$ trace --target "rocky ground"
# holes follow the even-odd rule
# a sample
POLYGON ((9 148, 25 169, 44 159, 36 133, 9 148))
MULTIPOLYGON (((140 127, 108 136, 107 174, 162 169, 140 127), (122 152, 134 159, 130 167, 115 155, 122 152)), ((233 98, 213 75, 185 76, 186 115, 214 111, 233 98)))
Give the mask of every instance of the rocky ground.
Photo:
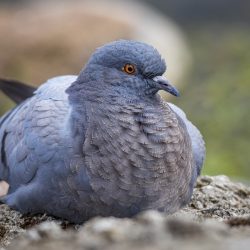
POLYGON ((51 250, 58 249, 66 250, 71 249, 117 249, 121 250, 132 249, 193 249, 249 249, 250 241, 250 188, 238 183, 234 183, 224 176, 219 176, 213 177, 203 176, 198 180, 191 203, 185 208, 173 215, 169 216, 153 211, 148 211, 140 214, 135 218, 131 219, 103 218, 95 218, 89 221, 82 226, 69 224, 68 222, 54 219, 45 215, 35 216, 23 216, 4 205, 0 205, 0 250, 6 249, 15 250, 32 249, 36 250, 41 249, 47 249, 51 250))

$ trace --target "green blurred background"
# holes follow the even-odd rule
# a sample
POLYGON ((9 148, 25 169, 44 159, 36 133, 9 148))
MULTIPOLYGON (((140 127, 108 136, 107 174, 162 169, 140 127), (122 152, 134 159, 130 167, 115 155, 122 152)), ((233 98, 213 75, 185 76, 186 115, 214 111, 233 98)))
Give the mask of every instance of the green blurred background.
MULTIPOLYGON (((187 114, 191 121, 199 127, 206 141, 207 153, 206 163, 202 173, 212 175, 225 174, 237 179, 250 181, 250 117, 249 113, 250 99, 250 2, 246 0, 210 0, 164 1, 142 0, 138 2, 137 9, 147 3, 147 10, 153 10, 152 21, 156 14, 170 18, 182 36, 189 55, 179 56, 174 68, 186 61, 186 69, 176 73, 176 81, 182 94, 180 98, 171 100, 183 109, 187 114)), ((59 1, 52 7, 48 7, 50 14, 46 14, 44 7, 40 5, 30 9, 30 1, 0 1, 0 76, 19 79, 37 85, 50 77, 61 74, 77 74, 88 57, 95 47, 109 40, 120 38, 136 38, 133 23, 142 22, 138 25, 152 31, 149 12, 144 19, 134 20, 128 24, 123 20, 119 22, 113 18, 112 11, 105 16, 105 10, 97 8, 99 14, 88 14, 85 8, 85 15, 78 13, 79 8, 75 0, 70 2, 72 8, 65 7, 66 1, 59 1), (58 8, 73 15, 66 18, 58 14, 58 8), (68 29, 68 35, 63 34, 62 29, 68 29), (51 25, 51 20, 55 20, 56 25, 51 25)), ((0 94, 0 115, 13 105, 7 98, 0 94)), ((126 4, 134 5, 132 1, 121 1, 123 10, 126 4)), ((174 46, 165 49, 170 52, 180 49, 174 46)), ((84 5, 86 1, 76 1, 80 2, 84 5)), ((133 19, 129 15, 127 19, 133 19)))

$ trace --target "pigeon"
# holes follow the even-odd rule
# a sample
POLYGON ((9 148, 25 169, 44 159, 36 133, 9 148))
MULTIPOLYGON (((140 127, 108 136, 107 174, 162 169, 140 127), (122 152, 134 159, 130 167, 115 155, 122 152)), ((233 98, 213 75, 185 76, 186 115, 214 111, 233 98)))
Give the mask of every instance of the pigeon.
POLYGON ((170 214, 184 206, 190 201, 196 180, 203 165, 205 154, 205 144, 199 131, 187 118, 184 112, 176 106, 163 100, 157 91, 162 90, 176 96, 180 95, 178 91, 163 75, 166 70, 166 63, 157 50, 149 44, 131 40, 117 40, 104 45, 94 52, 78 76, 72 75, 60 76, 50 79, 36 90, 32 88, 18 82, 7 88, 8 81, 0 80, 0 88, 19 104, 0 118, 0 180, 5 181, 10 185, 7 195, 1 198, 1 202, 6 204, 24 214, 33 214, 44 213, 76 223, 82 223, 95 216, 131 217, 142 211, 153 209, 170 214), (19 84, 21 90, 18 95, 19 84))

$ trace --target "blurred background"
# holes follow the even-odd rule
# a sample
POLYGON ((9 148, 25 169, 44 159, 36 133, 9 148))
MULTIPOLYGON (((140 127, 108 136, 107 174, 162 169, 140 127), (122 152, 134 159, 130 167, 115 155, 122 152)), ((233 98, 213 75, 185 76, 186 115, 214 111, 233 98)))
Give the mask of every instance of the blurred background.
MULTIPOLYGON (((0 77, 19 79, 32 85, 37 86, 51 77, 64 74, 77 74, 95 48, 106 42, 121 38, 136 39, 152 44, 161 52, 166 59, 168 66, 166 77, 181 90, 181 97, 169 100, 182 108, 194 124, 198 126, 205 138, 207 149, 207 156, 203 174, 215 175, 220 174, 226 174, 237 180, 250 182, 250 49, 250 0, 188 0, 184 1, 178 0, 104 1, 51 1, 42 1, 0 0, 0 77)), ((14 104, 0 93, 0 116, 14 104)))

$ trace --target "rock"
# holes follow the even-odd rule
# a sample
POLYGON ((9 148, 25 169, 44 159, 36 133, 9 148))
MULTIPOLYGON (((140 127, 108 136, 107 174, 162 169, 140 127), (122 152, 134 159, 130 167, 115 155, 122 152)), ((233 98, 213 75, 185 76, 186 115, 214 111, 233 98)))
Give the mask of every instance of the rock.
MULTIPOLYGON (((18 212, 11 209, 6 205, 0 205, 0 249, 1 250, 1 246, 5 246, 9 244, 13 238, 24 232, 28 229, 35 225, 39 224, 45 221, 48 222, 52 221, 56 223, 62 227, 63 228, 67 227, 69 223, 64 221, 56 220, 56 219, 46 215, 29 216, 29 215, 24 216, 18 212)), ((32 230, 31 233, 32 235, 32 230)))
POLYGON ((234 183, 230 181, 228 177, 224 176, 214 176, 216 177, 203 176, 198 179, 191 202, 188 207, 180 211, 180 213, 186 213, 194 215, 201 219, 210 218, 215 218, 219 220, 231 219, 238 216, 245 216, 250 215, 250 188, 245 186, 240 183, 234 183))
POLYGON ((75 232, 71 230, 66 232, 61 229, 53 222, 46 222, 39 225, 31 230, 34 236, 30 237, 30 230, 8 247, 8 249, 13 250, 19 249, 20 250, 30 249, 35 250, 46 249, 50 250, 57 249, 67 250, 94 249, 98 250, 105 249, 121 250, 134 249, 138 250, 149 249, 200 249, 201 245, 203 249, 236 249, 236 247, 243 250, 249 248, 250 240, 249 235, 250 231, 239 230, 235 231, 230 228, 230 226, 218 221, 209 221, 200 223, 187 217, 167 217, 162 215, 158 212, 152 211, 148 211, 133 219, 103 218, 95 218, 86 223, 80 230, 75 232))
POLYGON ((0 216, 0 238, 1 246, 11 250, 23 250, 30 249, 34 250, 45 249, 51 250, 58 249, 66 250, 81 249, 104 249, 121 250, 134 249, 138 250, 145 249, 193 249, 217 249, 249 249, 250 241, 250 188, 239 183, 234 183, 224 176, 214 176, 216 177, 203 176, 198 179, 192 200, 189 206, 174 214, 169 216, 155 211, 147 211, 131 219, 107 218, 94 218, 86 223, 82 226, 71 225, 64 221, 56 220, 45 215, 35 216, 23 216, 4 205, 1 205, 0 216), (15 236, 19 236, 10 244, 9 244, 15 236))

